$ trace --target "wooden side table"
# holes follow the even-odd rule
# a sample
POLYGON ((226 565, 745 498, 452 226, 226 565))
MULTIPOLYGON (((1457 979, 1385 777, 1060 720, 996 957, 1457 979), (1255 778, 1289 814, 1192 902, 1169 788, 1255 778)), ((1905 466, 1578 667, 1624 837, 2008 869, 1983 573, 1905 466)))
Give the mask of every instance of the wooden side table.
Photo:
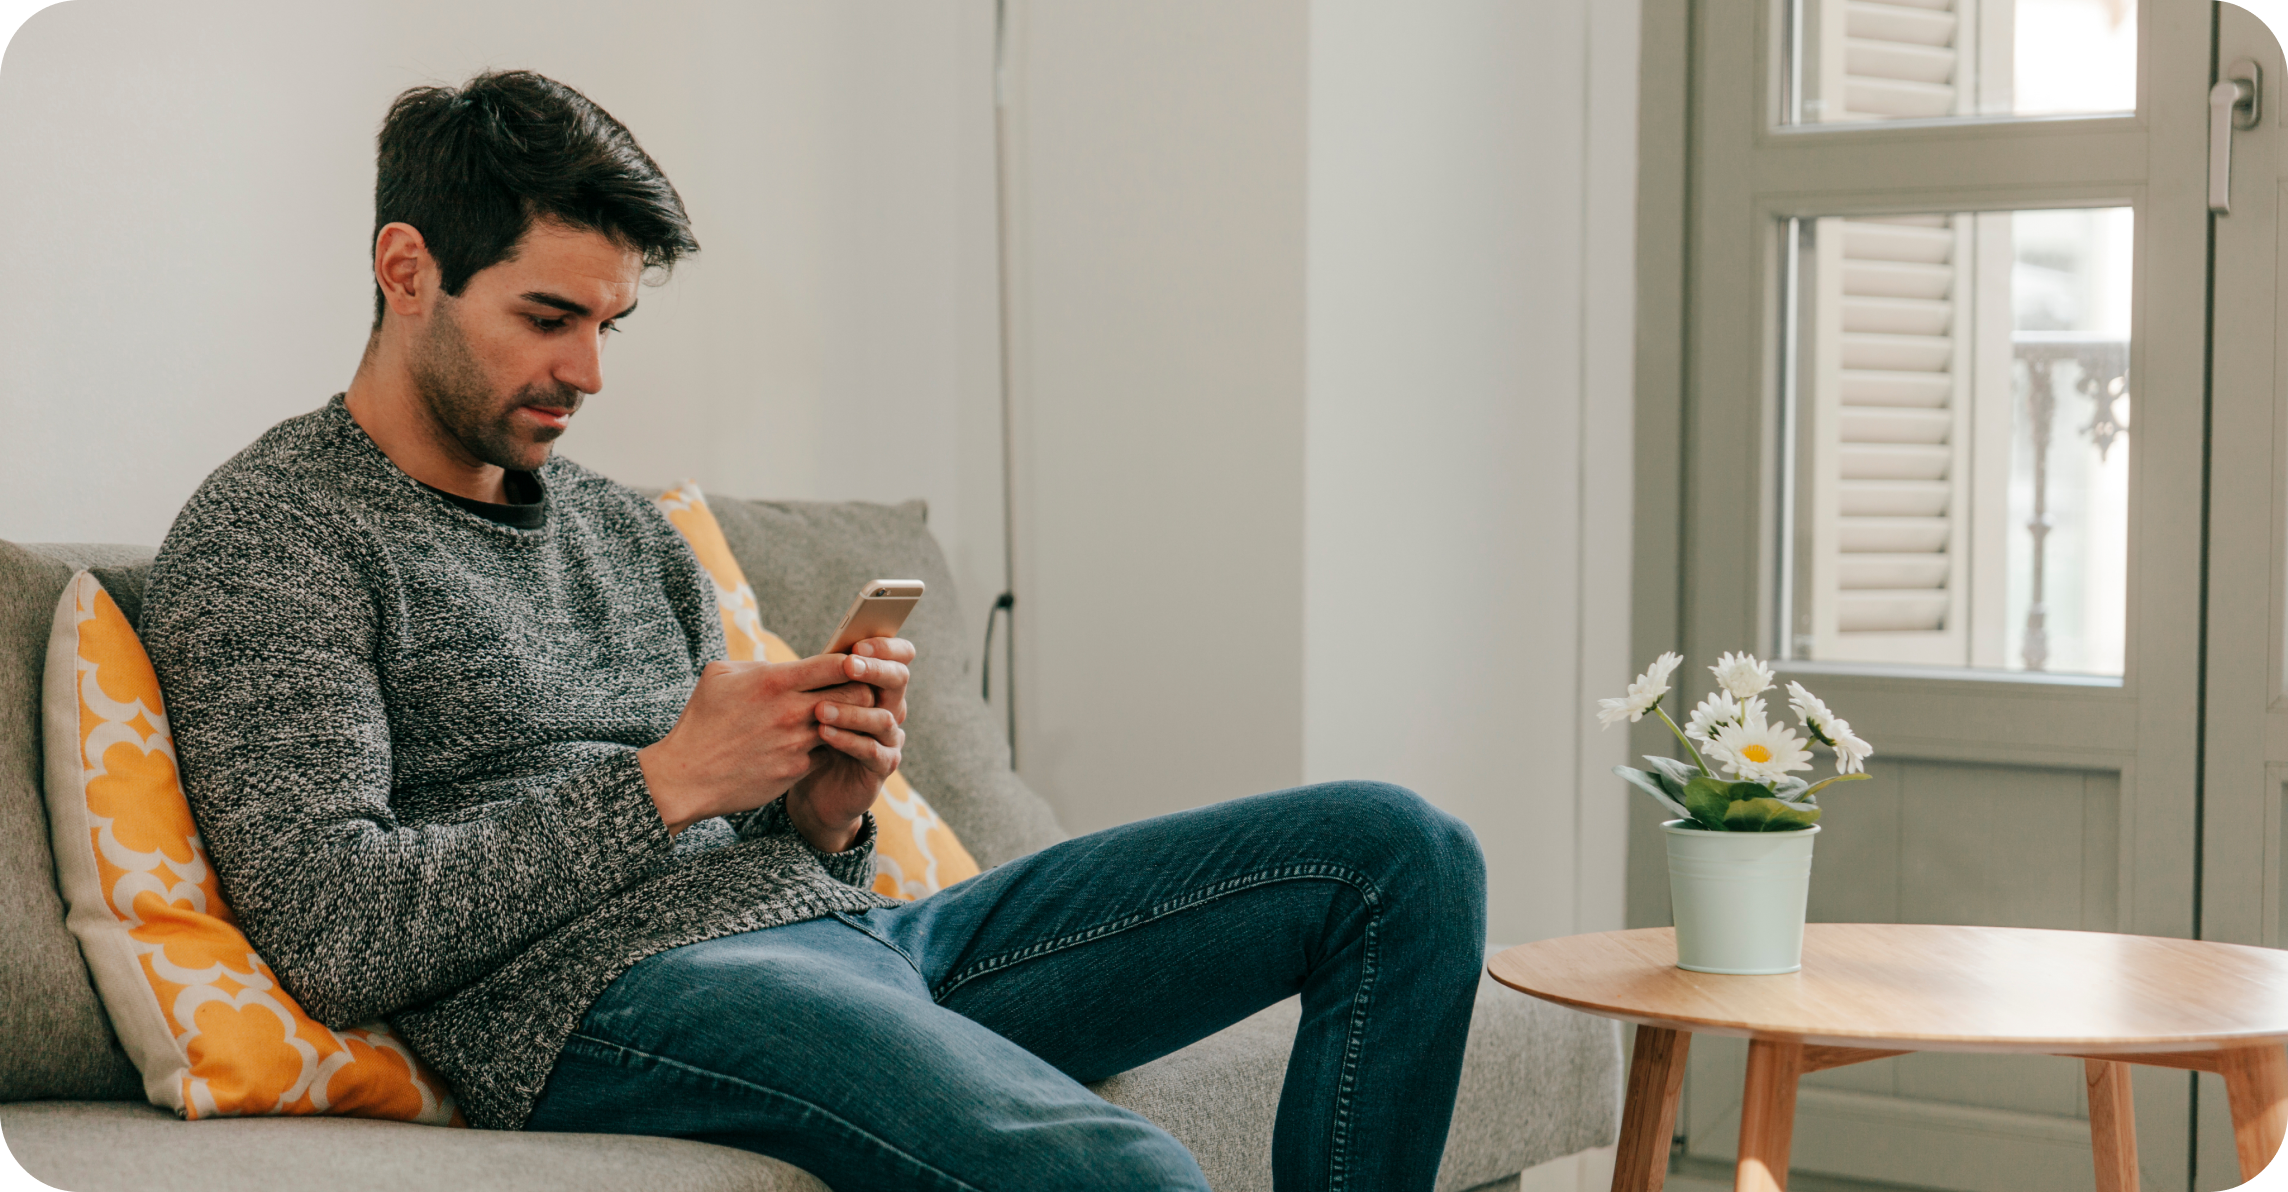
POLYGON ((1704 1033, 1750 1038, 1735 1188, 1740 1192, 1785 1190, 1798 1076, 1913 1051, 2055 1054, 2085 1059, 2098 1192, 2134 1192, 2139 1185, 2128 1064, 2217 1072, 2228 1091, 2242 1178, 2251 1179, 2274 1157, 2288 1123, 2288 951, 2198 941, 2071 931, 1920 925, 1811 924, 1806 927, 1803 971, 1777 976, 1729 976, 1678 970, 1673 929, 1644 929, 1569 937, 1508 949, 1488 964, 1495 980, 1534 997, 1637 1024, 1613 1192, 1657 1192, 1662 1187, 1690 1035, 1704 1033))

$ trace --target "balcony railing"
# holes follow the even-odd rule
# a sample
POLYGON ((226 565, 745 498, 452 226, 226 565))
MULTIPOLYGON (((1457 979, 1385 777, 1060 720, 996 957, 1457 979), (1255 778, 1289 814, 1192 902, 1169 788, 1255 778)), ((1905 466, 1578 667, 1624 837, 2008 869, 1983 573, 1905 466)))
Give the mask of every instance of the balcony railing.
POLYGON ((2025 528, 2031 538, 2031 585, 2021 658, 2028 671, 2045 671, 2049 660, 2045 551, 2051 524, 2048 508, 2048 461, 2062 389, 2069 389, 2089 403, 2090 419, 2078 433, 2095 447, 2101 461, 2128 432, 2126 411, 2129 344, 2125 339, 2089 333, 2054 331, 2014 331, 2013 359, 2024 366, 2024 386, 2032 460, 2032 511, 2025 528))

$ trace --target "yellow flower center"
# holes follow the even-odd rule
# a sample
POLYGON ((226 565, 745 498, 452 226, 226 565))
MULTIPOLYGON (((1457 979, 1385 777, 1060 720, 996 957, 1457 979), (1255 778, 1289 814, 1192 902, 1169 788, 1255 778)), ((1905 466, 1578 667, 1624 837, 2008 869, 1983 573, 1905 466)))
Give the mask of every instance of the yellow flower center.
POLYGON ((1741 754, 1745 759, 1759 764, 1768 763, 1772 757, 1770 751, 1761 744, 1751 744, 1741 750, 1741 754))

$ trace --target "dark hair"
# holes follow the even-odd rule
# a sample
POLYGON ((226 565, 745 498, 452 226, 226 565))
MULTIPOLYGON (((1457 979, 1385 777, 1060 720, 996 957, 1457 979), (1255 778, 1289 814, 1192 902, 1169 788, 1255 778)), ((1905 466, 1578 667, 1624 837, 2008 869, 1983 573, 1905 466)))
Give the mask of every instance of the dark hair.
MULTIPOLYGON (((441 270, 443 291, 458 297, 475 273, 508 258, 533 221, 543 217, 604 234, 641 255, 645 268, 666 267, 699 249, 678 193, 625 126, 571 87, 527 70, 480 73, 461 87, 418 87, 404 91, 392 104, 378 135, 374 238, 387 223, 403 222, 419 230, 441 270)), ((375 328, 386 307, 377 281, 375 328)))

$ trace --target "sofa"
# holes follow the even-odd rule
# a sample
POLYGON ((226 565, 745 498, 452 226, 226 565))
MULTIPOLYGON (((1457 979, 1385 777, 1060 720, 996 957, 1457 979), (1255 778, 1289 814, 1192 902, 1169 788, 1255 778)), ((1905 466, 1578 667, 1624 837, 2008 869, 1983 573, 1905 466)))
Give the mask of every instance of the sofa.
MULTIPOLYGON (((143 1101, 138 1076, 115 1040, 65 917, 55 880, 42 792, 40 685, 54 603, 76 569, 93 568, 132 621, 138 616, 150 547, 0 543, 0 1137, 30 1175, 70 1192, 246 1192, 259 1189, 618 1189, 792 1192, 825 1186, 795 1167, 736 1149, 693 1141, 613 1135, 492 1132, 345 1118, 276 1117, 185 1122, 143 1101)), ((917 646, 905 771, 983 866, 995 865, 1066 838, 1052 811, 1010 768, 999 721, 978 695, 979 625, 963 612, 922 504, 750 502, 717 497, 710 502, 755 590, 765 623, 804 653, 821 648, 855 586, 885 573, 922 578, 931 589, 905 630, 917 646)), ((1456 1111, 1438 1178, 1439 1192, 1518 1187, 1519 1172, 1615 1140, 1619 1118, 1622 1055, 1616 1026, 1481 982, 1456 1111)), ((1299 1006, 1292 998, 1191 1046, 1094 1086, 1101 1095, 1157 1122, 1192 1150, 1217 1192, 1269 1192, 1271 1126, 1299 1006)))

